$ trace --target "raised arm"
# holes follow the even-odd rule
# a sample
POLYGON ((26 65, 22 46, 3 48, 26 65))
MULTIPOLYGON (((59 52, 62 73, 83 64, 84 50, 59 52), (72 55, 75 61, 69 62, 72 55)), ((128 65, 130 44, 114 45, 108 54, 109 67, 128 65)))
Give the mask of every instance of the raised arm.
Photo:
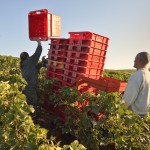
POLYGON ((38 39, 37 40, 38 45, 35 52, 31 57, 31 58, 35 64, 37 64, 41 55, 42 51, 41 41, 38 39))

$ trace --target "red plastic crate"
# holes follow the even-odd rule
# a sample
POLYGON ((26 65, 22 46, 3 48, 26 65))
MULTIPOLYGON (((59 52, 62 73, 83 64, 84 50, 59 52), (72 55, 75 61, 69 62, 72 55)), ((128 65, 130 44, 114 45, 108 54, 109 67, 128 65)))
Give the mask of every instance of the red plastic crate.
POLYGON ((63 38, 50 38, 51 42, 51 44, 61 44, 59 45, 64 44, 62 45, 66 44, 69 44, 69 39, 63 38))
MULTIPOLYGON (((81 73, 73 71, 68 70, 64 70, 64 75, 68 77, 68 78, 72 77, 70 78, 75 78, 75 79, 81 75, 92 79, 98 80, 101 76, 102 72, 101 74, 89 74, 81 73)), ((101 72, 103 71, 101 70, 100 70, 101 72)))
POLYGON ((66 75, 63 75, 63 81, 67 82, 68 84, 72 84, 76 82, 76 78, 71 77, 66 75))
POLYGON ((124 92, 127 84, 127 82, 126 82, 112 78, 108 77, 103 77, 105 78, 100 78, 100 82, 99 80, 101 87, 100 89, 105 91, 108 92, 124 92))
POLYGON ((64 76, 63 74, 62 79, 59 79, 57 83, 55 83, 54 87, 57 87, 56 91, 57 90, 63 87, 63 86, 67 86, 72 87, 73 84, 66 82, 63 80, 64 76))
MULTIPOLYGON (((64 69, 64 65, 66 65, 62 62, 55 61, 49 60, 48 61, 48 66, 52 66, 62 69, 64 69)), ((48 67, 47 66, 47 68, 48 68, 48 67)))
POLYGON ((75 48, 79 45, 86 46, 88 46, 103 50, 107 50, 108 45, 101 42, 93 41, 95 40, 83 39, 69 39, 69 43, 70 45, 69 49, 77 49, 75 48))
POLYGON ((29 39, 32 40, 37 40, 35 39, 39 38, 44 41, 48 40, 49 37, 56 36, 60 36, 60 29, 61 31, 60 22, 60 17, 49 13, 47 9, 41 9, 43 10, 30 11, 28 15, 28 19, 29 33, 29 39))
MULTIPOLYGON (((91 47, 92 48, 91 46, 83 45, 69 45, 68 48, 69 50, 76 51, 81 51, 89 47, 90 48, 91 47)), ((107 50, 107 45, 102 44, 98 45, 101 47, 96 46, 98 47, 94 47, 93 45, 93 49, 94 48, 101 50, 107 50)))
POLYGON ((104 62, 105 61, 105 57, 104 56, 94 55, 93 55, 86 53, 79 52, 75 51, 67 51, 67 57, 72 58, 76 58, 90 61, 104 62))
POLYGON ((64 44, 50 44, 50 49, 57 50, 68 50, 68 45, 64 44))
POLYGON ((48 40, 48 37, 50 37, 50 30, 48 30, 48 22, 50 22, 50 16, 48 14, 48 10, 46 9, 42 10, 33 11, 29 12, 28 16, 29 26, 29 36, 30 40, 33 40, 37 38, 37 37, 41 37, 44 40, 48 40))
POLYGON ((85 67, 89 67, 90 69, 90 67, 99 69, 103 68, 104 64, 104 59, 103 62, 101 61, 102 62, 90 61, 82 59, 70 58, 67 57, 66 59, 66 63, 73 64, 71 65, 76 65, 85 67))
POLYGON ((88 68, 78 67, 73 69, 78 72, 81 73, 83 73, 89 76, 90 75, 97 75, 101 76, 103 71, 103 67, 102 69, 90 68, 88 68), (77 70, 75 70, 75 69, 76 69, 77 70))
POLYGON ((48 70, 47 69, 46 75, 46 79, 59 78, 57 79, 62 80, 62 75, 58 73, 48 70))
POLYGON ((66 60, 66 58, 62 56, 53 55, 49 55, 48 58, 49 60, 61 62, 65 62, 66 60))
POLYGON ((76 46, 72 49, 70 49, 72 46, 69 47, 68 50, 73 52, 77 52, 78 50, 78 52, 87 53, 92 55, 105 56, 107 51, 106 50, 102 50, 90 47, 86 46, 81 46, 81 45, 77 47, 76 46))
MULTIPOLYGON (((78 45, 69 45, 68 48, 68 50, 75 51, 81 51, 81 49, 87 49, 88 47, 89 46, 78 45)), ((90 48, 91 47, 89 47, 89 48, 90 48)))
POLYGON ((61 49, 57 50, 49 49, 48 54, 48 56, 52 55, 56 55, 66 57, 67 55, 67 51, 65 50, 59 50, 61 49))
POLYGON ((52 66, 48 66, 47 69, 49 71, 51 71, 55 73, 62 74, 64 73, 64 69, 58 68, 54 66, 50 65, 52 66))
MULTIPOLYGON (((98 80, 102 77, 102 73, 100 74, 101 75, 97 74, 99 75, 86 74, 85 77, 87 77, 91 79, 98 80)), ((104 72, 102 70, 101 70, 101 72, 104 72)))
MULTIPOLYGON (((72 87, 73 84, 71 84, 62 80, 60 80, 61 84, 60 83, 61 87, 65 86, 69 86, 72 87)), ((63 77, 64 79, 64 74, 63 77)), ((74 82, 73 81, 73 83, 74 83, 74 82)))
POLYGON ((109 38, 108 38, 104 36, 99 35, 95 33, 87 31, 82 31, 80 32, 69 32, 70 36, 70 38, 75 39, 89 39, 104 43, 104 44, 108 44, 109 38))
POLYGON ((70 71, 74 71, 80 73, 87 74, 91 74, 100 75, 102 72, 103 67, 102 69, 93 68, 83 67, 75 65, 65 64, 65 69, 69 70, 70 71))
POLYGON ((85 87, 85 90, 87 86, 90 87, 96 88, 98 92, 98 90, 99 90, 107 92, 124 92, 127 85, 127 82, 126 82, 119 80, 108 77, 101 77, 98 79, 97 77, 97 80, 91 77, 79 76, 77 79, 77 84, 76 84, 79 91, 82 86, 82 88, 85 87))
POLYGON ((64 75, 65 75, 72 78, 77 78, 80 74, 80 73, 72 71, 65 69, 64 71, 64 75))
POLYGON ((68 51, 67 53, 67 57, 71 58, 69 57, 74 58, 75 58, 87 60, 99 61, 99 57, 101 56, 94 55, 90 55, 86 53, 76 52, 72 51, 68 51))
POLYGON ((89 86, 81 86, 79 90, 81 94, 87 92, 87 91, 90 92, 97 93, 98 92, 97 88, 96 88, 89 86))

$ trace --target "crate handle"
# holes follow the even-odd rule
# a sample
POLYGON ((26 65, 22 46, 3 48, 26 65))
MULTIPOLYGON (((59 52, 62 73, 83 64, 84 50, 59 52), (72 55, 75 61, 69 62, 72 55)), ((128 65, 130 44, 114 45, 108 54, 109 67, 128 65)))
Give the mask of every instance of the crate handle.
POLYGON ((48 10, 47 9, 43 9, 41 10, 31 11, 30 10, 29 15, 34 15, 41 14, 48 13, 48 10))

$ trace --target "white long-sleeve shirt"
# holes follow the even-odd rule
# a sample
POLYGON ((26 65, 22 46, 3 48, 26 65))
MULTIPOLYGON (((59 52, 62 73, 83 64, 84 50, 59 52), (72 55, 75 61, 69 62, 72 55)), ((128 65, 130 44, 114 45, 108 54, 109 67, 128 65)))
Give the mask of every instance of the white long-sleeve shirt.
POLYGON ((149 72, 147 68, 142 68, 138 70, 129 78, 127 86, 124 94, 122 98, 125 102, 128 107, 135 113, 141 115, 147 114, 147 112, 150 106, 150 70, 149 72))

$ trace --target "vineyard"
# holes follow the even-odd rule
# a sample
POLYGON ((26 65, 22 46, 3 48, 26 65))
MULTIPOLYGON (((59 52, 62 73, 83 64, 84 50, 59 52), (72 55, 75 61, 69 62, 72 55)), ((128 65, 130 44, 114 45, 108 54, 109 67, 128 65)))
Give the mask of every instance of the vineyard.
MULTIPOLYGON (((22 78, 19 66, 19 58, 8 56, 0 56, 0 123, 0 150, 74 150, 123 150, 149 150, 150 148, 149 144, 150 140, 150 118, 148 115, 143 118, 129 111, 121 99, 122 93, 117 92, 107 93, 100 91, 96 94, 90 92, 86 92, 82 94, 74 87, 63 87, 58 90, 54 90, 53 86, 59 81, 54 78, 51 80, 45 80, 45 68, 42 68, 39 74, 39 85, 38 92, 39 96, 38 113, 38 117, 33 120, 30 114, 34 112, 33 106, 27 105, 25 96, 21 93, 26 84, 25 80, 22 78), (82 104, 82 108, 77 107, 76 103, 82 104), (50 109, 54 109, 55 113, 51 113, 50 109), (49 107, 51 103, 53 107, 49 107)), ((104 70, 103 76, 111 77, 125 81, 127 81, 129 77, 135 70, 104 70)))

